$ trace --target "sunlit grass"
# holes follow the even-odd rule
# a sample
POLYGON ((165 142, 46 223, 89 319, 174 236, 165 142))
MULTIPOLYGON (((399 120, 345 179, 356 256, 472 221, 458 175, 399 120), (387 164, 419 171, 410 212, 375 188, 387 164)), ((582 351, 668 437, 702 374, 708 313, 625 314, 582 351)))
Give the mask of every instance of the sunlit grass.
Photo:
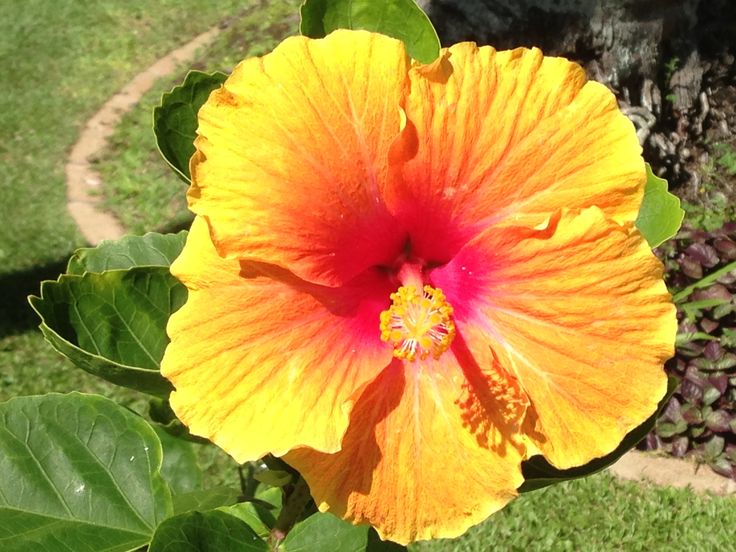
POLYGON ((579 480, 563 483, 524 495, 488 520, 457 540, 441 540, 414 546, 412 552, 484 552, 491 551, 556 552, 560 551, 581 552, 689 551, 698 550, 727 550, 733 546, 733 528, 736 521, 736 498, 716 497, 697 495, 685 489, 660 488, 628 482, 622 482, 605 473, 579 480))
POLYGON ((156 58, 256 0, 223 0, 216 2, 196 2, 192 0, 29 0, 2 2, 0 21, 0 66, 3 76, 3 92, 0 96, 0 121, 4 137, 0 145, 0 164, 2 168, 0 214, 0 275, 55 261, 67 256, 82 241, 66 211, 64 168, 66 157, 84 121, 96 111, 104 101, 156 58))

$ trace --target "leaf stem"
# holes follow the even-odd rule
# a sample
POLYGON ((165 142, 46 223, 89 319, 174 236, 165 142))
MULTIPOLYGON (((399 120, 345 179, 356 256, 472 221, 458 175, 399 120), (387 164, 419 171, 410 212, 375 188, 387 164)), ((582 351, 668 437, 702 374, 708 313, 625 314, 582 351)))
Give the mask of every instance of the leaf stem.
POLYGON ((674 303, 678 303, 685 299, 697 289, 705 288, 711 285, 724 275, 736 269, 736 261, 734 261, 708 275, 707 275, 700 280, 683 289, 677 293, 673 295, 672 299, 674 303))
POLYGON ((291 489, 284 498, 284 505, 270 533, 269 542, 271 550, 275 551, 279 550, 280 545, 296 522, 311 499, 309 488, 305 480, 300 476, 291 489))
POLYGON ((246 500, 250 500, 255 496, 255 492, 258 482, 253 476, 254 474, 254 467, 252 461, 238 466, 238 472, 242 497, 246 500))

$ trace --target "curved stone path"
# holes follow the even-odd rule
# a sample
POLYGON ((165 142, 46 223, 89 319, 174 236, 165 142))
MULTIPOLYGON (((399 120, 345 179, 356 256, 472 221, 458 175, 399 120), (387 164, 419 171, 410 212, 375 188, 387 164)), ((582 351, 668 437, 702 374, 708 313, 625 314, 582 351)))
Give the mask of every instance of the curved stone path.
MULTIPOLYGON (((198 49, 211 43, 222 28, 218 25, 199 35, 189 42, 166 55, 139 74, 119 92, 110 98, 86 124, 78 140, 71 150, 66 167, 68 209, 86 240, 93 246, 106 239, 118 239, 126 233, 118 220, 111 214, 100 209, 101 195, 94 193, 101 191, 101 177, 92 165, 92 161, 107 145, 108 140, 122 116, 136 104, 158 79, 172 74, 180 64, 193 60, 195 54, 198 49)), ((721 495, 736 493, 736 482, 715 474, 706 465, 699 468, 692 462, 666 457, 660 457, 634 450, 627 453, 614 465, 607 469, 614 475, 623 480, 648 481, 656 485, 691 488, 697 492, 709 492, 721 495)))
POLYGON ((199 35, 192 40, 161 58, 139 74, 117 93, 111 97, 85 125, 69 156, 65 169, 67 204, 68 210, 87 242, 94 246, 104 239, 116 239, 124 236, 125 230, 115 216, 101 209, 101 177, 91 163, 107 146, 109 138, 123 115, 133 107, 158 79, 168 76, 175 72, 180 64, 193 61, 196 51, 211 43, 221 30, 222 26, 218 25, 199 35))

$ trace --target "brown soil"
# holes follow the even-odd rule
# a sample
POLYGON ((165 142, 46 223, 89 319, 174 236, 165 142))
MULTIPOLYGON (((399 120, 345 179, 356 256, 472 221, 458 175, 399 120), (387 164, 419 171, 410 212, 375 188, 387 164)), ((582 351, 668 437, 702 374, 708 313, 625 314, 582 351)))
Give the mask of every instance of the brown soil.
POLYGON ((707 466, 699 465, 691 461, 671 457, 657 456, 649 453, 633 450, 624 455, 618 462, 609 468, 610 472, 620 479, 627 480, 651 482, 656 485, 683 488, 690 488, 696 492, 704 493, 708 492, 719 495, 727 495, 736 493, 736 481, 721 476, 713 472, 707 466))

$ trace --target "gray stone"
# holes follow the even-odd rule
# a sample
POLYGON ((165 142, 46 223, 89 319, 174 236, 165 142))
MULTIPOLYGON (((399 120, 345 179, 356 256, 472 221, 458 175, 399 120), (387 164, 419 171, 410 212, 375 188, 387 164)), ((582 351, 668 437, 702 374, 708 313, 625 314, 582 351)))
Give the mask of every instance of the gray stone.
POLYGON ((697 21, 698 0, 429 0, 429 13, 444 45, 469 40, 503 49, 521 46, 539 46, 547 55, 561 55, 576 60, 586 67, 590 77, 602 81, 616 89, 629 82, 641 83, 644 77, 654 75, 666 54, 662 45, 667 41, 687 39, 697 21))

